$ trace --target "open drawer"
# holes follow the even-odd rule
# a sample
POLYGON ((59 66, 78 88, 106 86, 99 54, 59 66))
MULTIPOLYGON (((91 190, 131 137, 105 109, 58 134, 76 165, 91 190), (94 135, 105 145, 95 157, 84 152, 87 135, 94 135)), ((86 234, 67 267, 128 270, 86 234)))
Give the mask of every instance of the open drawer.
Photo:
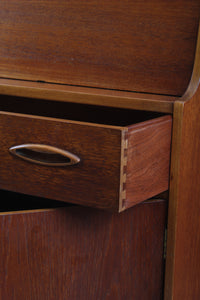
MULTIPOLYGON (((172 116, 162 116, 154 113, 84 106, 78 106, 74 108, 73 104, 46 103, 48 112, 53 112, 47 116, 40 107, 40 101, 36 101, 36 112, 30 101, 20 109, 19 103, 23 100, 18 100, 18 109, 21 113, 0 111, 0 158, 1 162, 0 171, 0 188, 32 195, 114 211, 121 211, 168 189, 171 132, 172 116), (37 113, 41 116, 32 114, 37 113)), ((7 109, 9 101, 5 101, 7 109)))

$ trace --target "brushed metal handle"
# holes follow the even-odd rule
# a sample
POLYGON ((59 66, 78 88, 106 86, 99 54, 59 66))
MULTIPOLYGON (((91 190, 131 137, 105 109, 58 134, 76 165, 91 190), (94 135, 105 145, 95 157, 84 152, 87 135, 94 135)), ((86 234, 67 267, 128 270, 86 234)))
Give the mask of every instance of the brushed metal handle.
POLYGON ((63 150, 59 148, 47 145, 41 144, 24 144, 15 146, 9 148, 10 153, 24 160, 37 164, 48 166, 67 166, 77 164, 80 162, 80 158, 77 156, 65 150, 63 150))

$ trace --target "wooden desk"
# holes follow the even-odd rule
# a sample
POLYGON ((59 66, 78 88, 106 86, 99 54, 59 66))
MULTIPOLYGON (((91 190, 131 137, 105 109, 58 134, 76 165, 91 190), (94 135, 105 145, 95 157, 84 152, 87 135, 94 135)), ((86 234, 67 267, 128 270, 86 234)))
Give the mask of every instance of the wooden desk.
POLYGON ((0 298, 5 299, 24 299, 109 300, 116 299, 123 300, 138 299, 192 300, 200 298, 200 239, 199 204, 200 124, 199 120, 200 40, 197 39, 200 13, 200 4, 198 0, 186 1, 133 1, 91 1, 86 3, 79 1, 10 1, 0 2, 0 36, 1 40, 0 55, 0 156, 2 163, 0 167, 1 207, 0 219, 1 239, 1 268, 0 298), (54 164, 74 162, 74 158, 77 163, 69 166, 48 166, 54 164), (20 146, 14 153, 8 152, 16 146, 20 146), (7 200, 13 198, 14 205, 7 200))

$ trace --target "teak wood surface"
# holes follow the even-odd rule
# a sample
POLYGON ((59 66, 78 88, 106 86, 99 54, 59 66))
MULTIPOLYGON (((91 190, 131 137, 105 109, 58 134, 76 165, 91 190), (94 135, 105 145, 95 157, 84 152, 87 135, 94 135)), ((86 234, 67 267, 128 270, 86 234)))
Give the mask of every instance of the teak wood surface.
POLYGON ((1 77, 58 83, 103 88, 144 92, 157 94, 182 95, 187 87, 192 69, 198 23, 200 4, 198 0, 182 0, 180 5, 180 0, 174 0, 172 4, 167 1, 151 0, 146 2, 136 1, 102 0, 101 2, 93 0, 88 3, 77 1, 66 2, 65 0, 47 1, 3 0, 0 4, 0 17, 1 23, 0 38, 1 42, 0 53, 0 71, 1 77))
POLYGON ((164 116, 125 127, 74 121, 12 113, 0 112, 0 130, 1 144, 0 159, 5 162, 0 167, 0 188, 37 196, 114 211, 121 211, 127 208, 154 196, 168 189, 169 165, 171 138, 171 116, 164 116), (80 160, 79 164, 63 167, 50 167, 25 161, 11 154, 8 149, 25 144, 37 144, 51 146, 68 151, 77 156, 80 160))
POLYGON ((199 73, 200 67, 200 42, 197 43, 196 58, 192 80, 186 93, 182 96, 188 85, 192 73, 200 8, 200 2, 196 0, 188 1, 148 1, 144 6, 144 1, 135 1, 133 11, 129 1, 118 2, 110 1, 100 7, 97 1, 92 1, 88 10, 83 10, 83 4, 78 1, 70 4, 71 16, 81 16, 75 20, 80 25, 88 25, 84 28, 80 26, 83 35, 77 36, 77 28, 73 28, 71 20, 58 19, 59 12, 62 17, 65 13, 62 9, 64 1, 60 1, 54 14, 50 2, 44 19, 39 19, 40 14, 44 15, 44 1, 40 1, 40 6, 33 5, 32 12, 30 8, 33 1, 28 2, 12 0, 8 2, 4 0, 0 5, 1 38, 0 59, 1 65, 0 94, 5 95, 62 101, 124 108, 164 112, 173 114, 173 132, 171 162, 167 253, 165 283, 165 300, 199 300, 200 296, 200 242, 199 238, 200 224, 199 220, 200 212, 199 202, 200 192, 199 184, 200 180, 199 168, 200 162, 199 127, 200 101, 199 73), (66 36, 62 35, 66 21, 76 38, 72 40, 71 46, 76 56, 76 60, 70 61, 71 55, 70 48, 66 46, 70 32, 66 36), (57 45, 61 40, 65 47, 59 48, 61 55, 57 54, 57 45), (108 33, 102 36, 101 43, 97 43, 100 31, 108 33), (87 24, 88 18, 96 7, 101 8, 95 12, 87 24), (54 17, 50 27, 46 25, 52 15, 54 17), (54 64, 51 58, 54 53, 57 59, 54 64), (122 25, 122 31, 114 31, 122 25), (19 18, 20 13, 24 13, 24 18, 19 18), (137 14, 137 18, 132 18, 132 13, 137 14), (45 82, 34 82, 34 80, 44 80, 45 82), (132 30, 138 34, 133 37, 132 30), (41 21, 43 26, 37 26, 41 21), (94 16, 98 12, 98 19, 94 16), (62 27, 55 26, 62 23, 62 27), (45 35, 52 31, 52 35, 45 35), (72 86, 76 84, 86 86, 72 86), (128 26, 130 21, 133 27, 128 26))
POLYGON ((196 300, 200 298, 200 200, 200 123, 199 119, 200 111, 200 29, 199 34, 193 73, 189 87, 182 99, 174 104, 172 150, 169 203, 168 233, 166 271, 165 284, 165 300, 196 300))
POLYGON ((124 176, 126 177, 124 189, 124 200, 122 197, 122 210, 126 209, 138 203, 143 199, 147 199, 168 190, 169 186, 169 173, 170 161, 171 139, 171 134, 172 122, 171 116, 165 116, 148 122, 134 125, 128 129, 126 140, 128 144, 126 157, 124 158, 127 160, 124 166, 125 167, 124 176))
POLYGON ((150 300, 162 300, 164 270, 163 249, 163 244, 167 207, 165 200, 155 200, 137 206, 120 214, 113 214, 99 210, 74 206, 70 207, 48 210, 33 211, 5 212, 0 213, 0 234, 1 238, 0 249, 1 258, 0 263, 0 300, 47 300, 95 300, 123 300, 137 299, 150 300))
POLYGON ((53 83, 46 83, 26 81, 20 80, 6 79, 0 78, 0 94, 21 97, 29 99, 48 100, 63 102, 70 102, 80 104, 84 104, 104 106, 141 110, 162 112, 167 113, 173 113, 173 103, 178 97, 172 96, 160 95, 144 93, 129 92, 113 90, 92 88, 73 86, 65 85, 61 85, 53 83))
POLYGON ((185 1, 174 1, 170 3, 166 1, 149 1, 144 5, 143 1, 104 1, 100 3, 94 0, 87 4, 80 1, 72 1, 68 4, 64 1, 41 1, 37 4, 33 1, 15 0, 7 1, 0 2, 0 37, 1 41, 0 56, 0 90, 1 94, 44 99, 121 107, 135 109, 152 110, 172 113, 173 106, 172 102, 176 99, 172 95, 181 96, 186 89, 192 72, 196 41, 200 4, 198 0, 185 1))

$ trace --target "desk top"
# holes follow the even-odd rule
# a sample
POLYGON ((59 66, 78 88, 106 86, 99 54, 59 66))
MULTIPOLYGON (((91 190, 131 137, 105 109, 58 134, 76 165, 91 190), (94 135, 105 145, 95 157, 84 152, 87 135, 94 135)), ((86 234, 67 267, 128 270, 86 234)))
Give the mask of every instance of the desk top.
MULTIPOLYGON (((79 0, 67 1, 62 0, 50 1, 38 1, 13 0, 0 2, 0 38, 1 42, 0 53, 0 77, 22 80, 30 83, 18 83, 19 87, 26 86, 35 87, 34 81, 42 81, 46 83, 44 87, 38 84, 37 89, 47 90, 47 82, 57 84, 49 89, 56 91, 74 91, 79 92, 83 89, 79 87, 99 88, 111 91, 98 91, 98 95, 106 94, 111 95, 113 90, 175 96, 182 96, 188 85, 192 73, 200 12, 200 4, 199 0, 165 1, 152 0, 146 1, 100 1, 93 0, 88 3, 79 0)), ((151 101, 153 97, 128 94, 121 95, 119 91, 118 97, 141 99, 147 98, 151 101)), ((165 111, 169 111, 172 98, 168 97, 169 100, 157 96, 153 98, 164 101, 165 111)), ((9 84, 10 86, 17 85, 16 81, 9 84)), ((82 91, 87 94, 87 90, 82 91)))

